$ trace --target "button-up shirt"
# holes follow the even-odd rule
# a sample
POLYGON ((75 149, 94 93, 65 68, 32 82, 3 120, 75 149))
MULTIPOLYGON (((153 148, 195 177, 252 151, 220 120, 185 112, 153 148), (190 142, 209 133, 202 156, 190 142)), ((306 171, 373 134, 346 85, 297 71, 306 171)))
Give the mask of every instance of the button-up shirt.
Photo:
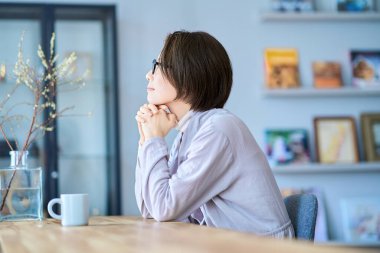
POLYGON ((142 216, 147 218, 152 217, 158 221, 181 220, 188 220, 188 217, 201 217, 203 223, 209 226, 231 229, 280 238, 289 237, 294 237, 294 232, 280 192, 265 156, 247 127, 241 120, 225 109, 214 109, 203 112, 189 111, 179 123, 177 128, 179 132, 170 152, 164 139, 157 137, 145 141, 143 145, 139 147, 136 170, 135 194, 138 206, 142 216))

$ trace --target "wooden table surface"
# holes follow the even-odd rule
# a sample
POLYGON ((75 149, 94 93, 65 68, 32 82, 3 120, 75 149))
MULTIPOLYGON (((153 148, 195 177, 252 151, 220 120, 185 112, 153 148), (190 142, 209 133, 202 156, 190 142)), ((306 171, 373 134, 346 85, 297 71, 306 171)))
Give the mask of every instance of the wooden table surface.
POLYGON ((227 253, 249 252, 253 253, 288 252, 295 253, 299 252, 306 253, 331 252, 335 253, 366 252, 372 252, 368 250, 329 246, 318 246, 311 243, 292 240, 282 240, 258 237, 250 234, 189 224, 173 222, 157 222, 153 220, 146 220, 136 217, 109 216, 105 217, 91 217, 89 226, 75 227, 62 227, 58 221, 50 219, 40 221, 0 222, 0 253, 47 252, 78 252, 91 253, 100 252, 104 253, 121 252, 156 252, 160 253, 181 252, 208 252, 227 253))

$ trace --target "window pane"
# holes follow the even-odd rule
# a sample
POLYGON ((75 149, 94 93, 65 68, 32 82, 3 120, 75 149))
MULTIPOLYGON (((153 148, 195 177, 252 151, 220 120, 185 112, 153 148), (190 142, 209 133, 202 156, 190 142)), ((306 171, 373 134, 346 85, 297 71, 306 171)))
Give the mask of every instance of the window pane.
POLYGON ((61 60, 72 52, 76 52, 78 58, 73 75, 78 77, 88 69, 90 73, 86 78, 86 84, 82 89, 67 92, 59 91, 57 98, 57 105, 58 111, 75 105, 74 110, 67 112, 73 116, 58 118, 58 126, 59 165, 59 193, 88 193, 90 198, 90 211, 92 215, 107 214, 107 155, 105 109, 104 58, 103 33, 101 21, 78 21, 58 20, 55 27, 57 38, 57 51, 61 60), (90 112, 91 116, 87 116, 90 112))
MULTIPOLYGON (((26 139, 29 129, 33 112, 34 96, 32 91, 24 85, 20 85, 13 93, 11 92, 15 86, 16 80, 13 72, 18 54, 18 49, 21 37, 24 31, 23 50, 23 57, 30 60, 30 65, 33 66, 35 71, 40 73, 43 69, 37 54, 38 44, 40 44, 40 24, 38 20, 16 20, 0 19, 0 26, 1 35, 0 46, 0 104, 1 110, 0 115, 7 118, 0 118, 0 123, 6 121, 3 127, 7 137, 12 145, 14 149, 21 149, 26 139), (4 104, 4 100, 9 93, 11 95, 10 99, 4 104), (22 117, 15 117, 15 115, 22 115, 22 117), (15 147, 17 142, 19 148, 15 147)), ((43 162, 41 158, 43 144, 42 135, 40 135, 29 150, 29 154, 28 163, 30 167, 42 166, 43 162)), ((0 135, 0 168, 8 166, 10 161, 8 152, 9 148, 5 141, 3 135, 0 135)), ((43 118, 42 114, 38 116, 37 122, 41 122, 43 118)))

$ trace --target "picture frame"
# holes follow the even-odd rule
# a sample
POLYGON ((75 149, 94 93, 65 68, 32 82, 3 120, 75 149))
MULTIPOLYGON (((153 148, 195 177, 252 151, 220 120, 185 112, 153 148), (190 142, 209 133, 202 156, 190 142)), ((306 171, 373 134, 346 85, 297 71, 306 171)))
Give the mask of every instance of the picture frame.
POLYGON ((378 224, 380 224, 380 198, 376 196, 368 196, 366 197, 356 197, 346 198, 340 199, 341 212, 342 216, 342 228, 345 241, 350 242, 379 242, 380 235, 380 231, 378 228, 378 224))
POLYGON ((320 163, 354 163, 359 162, 359 157, 356 126, 354 118, 341 116, 335 117, 330 116, 328 117, 314 117, 314 129, 316 153, 316 160, 320 163))
POLYGON ((361 125, 362 135, 364 150, 364 156, 366 161, 380 161, 380 113, 365 113, 361 115, 361 125))

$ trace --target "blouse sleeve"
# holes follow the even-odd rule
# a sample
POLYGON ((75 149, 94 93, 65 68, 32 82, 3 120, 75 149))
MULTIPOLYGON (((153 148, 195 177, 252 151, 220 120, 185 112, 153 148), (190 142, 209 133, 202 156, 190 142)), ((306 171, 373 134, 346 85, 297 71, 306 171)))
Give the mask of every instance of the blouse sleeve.
POLYGON ((168 155, 168 148, 163 138, 153 138, 145 142, 138 156, 141 163, 141 170, 142 196, 146 208, 153 218, 159 221, 165 221, 177 219, 184 219, 203 204, 210 200, 228 187, 232 179, 227 175, 227 171, 232 162, 233 158, 228 138, 219 131, 215 131, 211 124, 200 129, 193 139, 186 153, 186 159, 179 166, 176 174, 170 176, 167 159, 168 155))
MULTIPOLYGON (((135 174, 135 196, 137 203, 139 209, 141 214, 144 218, 152 218, 147 209, 145 206, 144 201, 142 195, 142 182, 141 168, 139 159, 139 155, 137 158, 137 160, 135 174)), ((138 152, 139 153, 140 151, 140 146, 138 152)))

